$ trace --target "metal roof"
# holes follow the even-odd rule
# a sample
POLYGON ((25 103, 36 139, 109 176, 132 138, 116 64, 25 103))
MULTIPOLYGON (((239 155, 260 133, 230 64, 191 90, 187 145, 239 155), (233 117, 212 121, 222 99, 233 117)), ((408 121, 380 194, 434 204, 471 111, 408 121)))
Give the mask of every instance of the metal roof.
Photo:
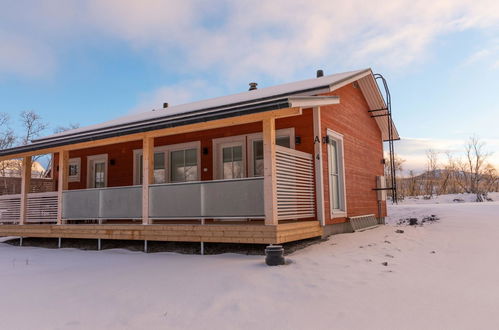
MULTIPOLYGON (((75 129, 34 140, 30 144, 0 151, 0 156, 10 155, 83 142, 98 140, 116 136, 120 136, 201 122, 247 114, 287 108, 295 106, 311 107, 314 102, 318 105, 330 102, 334 97, 316 96, 319 94, 335 90, 350 82, 373 76, 370 68, 331 75, 249 91, 242 93, 205 100, 127 116, 99 124, 75 129)), ((377 92, 373 89, 372 82, 378 88, 373 78, 372 81, 367 80, 366 84, 369 88, 362 88, 370 107, 376 106, 380 102, 384 102, 381 93, 377 90, 378 96, 369 94, 377 92), (371 95, 370 98, 376 101, 370 101, 367 95, 371 95)), ((383 119, 375 119, 383 132, 383 119)))

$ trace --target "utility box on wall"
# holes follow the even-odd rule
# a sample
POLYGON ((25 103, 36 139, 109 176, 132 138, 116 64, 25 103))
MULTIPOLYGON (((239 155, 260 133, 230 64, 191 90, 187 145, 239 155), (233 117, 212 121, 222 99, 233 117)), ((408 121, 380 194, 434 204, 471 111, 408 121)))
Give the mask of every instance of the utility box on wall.
POLYGON ((386 180, 385 176, 377 176, 377 183, 376 188, 378 189, 377 192, 377 197, 378 201, 386 201, 386 195, 387 197, 386 190, 386 180))

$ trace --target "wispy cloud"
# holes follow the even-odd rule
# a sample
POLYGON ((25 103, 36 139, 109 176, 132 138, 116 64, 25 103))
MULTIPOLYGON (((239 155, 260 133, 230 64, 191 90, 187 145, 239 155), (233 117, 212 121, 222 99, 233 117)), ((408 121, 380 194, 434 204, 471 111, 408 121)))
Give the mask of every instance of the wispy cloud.
MULTIPOLYGON (((335 62, 345 66, 377 65, 381 67, 405 67, 425 59, 434 41, 443 34, 468 29, 487 29, 499 26, 499 3, 495 1, 409 1, 378 2, 318 0, 311 5, 307 0, 245 1, 227 1, 206 2, 198 0, 168 1, 155 0, 140 2, 130 0, 46 1, 27 4, 21 0, 7 7, 0 16, 3 25, 18 31, 29 44, 27 53, 35 58, 49 52, 43 49, 59 48, 82 37, 111 38, 125 41, 134 49, 153 56, 171 70, 214 70, 229 80, 241 74, 279 78, 291 77, 298 72, 318 64, 335 62)), ((15 64, 20 72, 29 72, 34 66, 30 60, 22 60, 15 64)), ((3 64, 0 70, 5 71, 9 67, 3 64)), ((2 63, 10 63, 9 59, 2 59, 2 63)))
POLYGON ((5 32, 0 29, 0 43, 1 47, 0 54, 0 73, 12 74, 24 77, 37 78, 44 77, 55 69, 55 56, 50 48, 43 43, 20 36, 5 32))
POLYGON ((493 69, 499 69, 499 39, 491 39, 488 43, 484 48, 480 49, 473 53, 464 61, 463 65, 472 65, 478 63, 484 63, 489 67, 493 69))
POLYGON ((166 86, 162 86, 150 92, 147 92, 140 95, 138 104, 131 109, 132 113, 142 112, 160 108, 162 107, 163 103, 168 103, 170 106, 183 104, 192 101, 200 100, 214 94, 221 92, 207 82, 202 80, 184 80, 175 84, 166 86))

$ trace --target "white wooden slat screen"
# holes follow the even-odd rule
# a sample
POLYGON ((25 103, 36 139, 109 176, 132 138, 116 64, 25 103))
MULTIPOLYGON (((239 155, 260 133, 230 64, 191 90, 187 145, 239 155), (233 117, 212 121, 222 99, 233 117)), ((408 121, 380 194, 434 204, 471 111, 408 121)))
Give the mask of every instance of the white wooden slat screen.
MULTIPOLYGON (((27 216, 26 223, 37 223, 56 222, 57 218, 57 192, 46 192, 42 193, 32 193, 28 195, 27 208, 27 216)), ((20 213, 20 195, 4 195, 0 197, 0 223, 19 223, 20 213)))
POLYGON ((278 209, 277 214, 279 220, 307 218, 315 217, 315 197, 314 174, 313 155, 288 148, 280 146, 276 146, 277 205, 278 209))

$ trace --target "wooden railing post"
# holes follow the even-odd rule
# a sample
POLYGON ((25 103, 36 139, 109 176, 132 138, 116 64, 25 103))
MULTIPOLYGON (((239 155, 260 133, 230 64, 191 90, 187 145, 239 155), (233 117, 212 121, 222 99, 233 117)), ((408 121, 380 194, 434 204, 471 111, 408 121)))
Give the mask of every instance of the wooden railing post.
POLYGON ((143 147, 142 180, 142 220, 143 224, 150 224, 149 209, 149 185, 154 183, 154 138, 150 137, 143 137, 143 147))
POLYGON ((63 206, 63 192, 68 189, 68 170, 69 152, 65 150, 59 151, 58 170, 58 184, 57 207, 57 224, 60 225, 63 223, 62 215, 63 209, 62 204, 63 206))
POLYGON ((22 225, 26 224, 27 216, 28 196, 30 189, 31 175, 32 159, 31 155, 23 158, 22 164, 21 181, 21 187, 20 210, 20 215, 19 224, 22 225))
POLYGON ((275 141, 276 137, 275 126, 275 118, 271 117, 263 120, 263 131, 264 165, 264 198, 265 220, 265 225, 278 225, 277 210, 277 193, 276 170, 276 146, 275 141))

